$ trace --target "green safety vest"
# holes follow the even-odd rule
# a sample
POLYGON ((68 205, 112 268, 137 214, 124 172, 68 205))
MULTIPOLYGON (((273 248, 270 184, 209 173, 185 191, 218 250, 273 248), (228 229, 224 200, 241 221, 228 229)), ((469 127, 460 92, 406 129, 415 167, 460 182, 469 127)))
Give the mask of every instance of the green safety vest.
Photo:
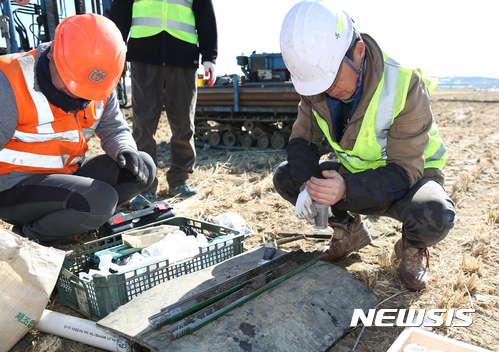
MULTIPOLYGON (((312 111, 319 125, 343 166, 353 173, 385 166, 387 157, 386 150, 388 131, 395 118, 404 108, 411 78, 414 70, 404 68, 384 53, 384 70, 383 75, 374 95, 369 104, 353 150, 344 149, 337 143, 332 140, 327 123, 313 108, 312 111)), ((440 136, 434 120, 430 130, 430 138, 424 154, 425 162, 424 168, 442 168, 448 157, 448 153, 440 136)), ((421 74, 430 94, 434 91, 439 83, 438 79, 429 80, 425 71, 417 69, 421 74)))
POLYGON ((141 38, 156 35, 162 31, 166 31, 174 37, 192 44, 198 45, 198 38, 195 25, 195 18, 192 9, 193 0, 134 0, 132 20, 130 34, 130 38, 141 38))

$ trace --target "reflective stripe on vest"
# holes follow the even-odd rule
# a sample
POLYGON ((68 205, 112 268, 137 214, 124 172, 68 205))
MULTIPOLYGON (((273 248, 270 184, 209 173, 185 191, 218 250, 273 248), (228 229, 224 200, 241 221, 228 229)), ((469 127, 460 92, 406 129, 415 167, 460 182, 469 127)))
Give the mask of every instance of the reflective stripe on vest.
MULTIPOLYGON (((337 143, 332 140, 327 122, 312 108, 313 113, 321 129, 343 165, 351 172, 357 172, 386 165, 387 156, 386 151, 388 132, 395 118, 404 109, 408 90, 413 70, 401 67, 395 60, 388 58, 384 53, 384 73, 367 109, 353 150, 345 150, 337 143)), ((433 121, 431 126, 429 143, 425 150, 425 168, 442 168, 447 158, 447 151, 439 135, 436 123, 433 121)), ((431 94, 439 82, 423 77, 425 83, 431 94)), ((421 74, 423 71, 418 70, 421 74)))
POLYGON ((85 140, 89 140, 92 136, 94 133, 96 128, 99 123, 103 113, 104 109, 105 106, 104 101, 96 101, 95 103, 95 107, 96 119, 93 125, 87 128, 82 128, 83 134, 85 140))
POLYGON ((438 132, 438 128, 434 120, 430 132, 430 142, 425 150, 424 159, 425 157, 425 168, 442 168, 448 158, 448 154, 444 144, 438 132))
POLYGON ((28 113, 24 112, 26 107, 18 105, 19 116, 18 120, 19 124, 14 132, 12 139, 0 151, 0 163, 4 163, 1 167, 0 173, 5 174, 14 171, 39 173, 46 171, 68 173, 76 169, 75 164, 84 159, 85 152, 88 148, 86 144, 88 140, 93 134, 103 113, 105 102, 92 102, 87 109, 88 116, 82 127, 80 121, 85 113, 79 112, 80 117, 64 113, 59 109, 51 106, 43 94, 34 89, 34 66, 35 60, 34 51, 16 59, 20 69, 16 71, 11 69, 5 72, 9 72, 9 79, 21 79, 22 75, 26 84, 12 87, 19 103, 23 104, 19 94, 23 94, 25 104, 29 103, 28 113), (71 150, 75 153, 57 154, 58 150, 66 152, 71 150))
POLYGON ((171 36, 195 45, 198 43, 198 39, 195 24, 195 18, 192 9, 193 0, 134 0, 133 8, 132 23, 130 34, 130 38, 139 38, 152 36, 166 30, 171 36))
POLYGON ((69 157, 68 155, 56 156, 42 155, 30 153, 11 150, 7 149, 3 149, 0 153, 0 162, 8 163, 10 164, 22 166, 27 166, 50 169, 63 169, 67 160, 69 157))
POLYGON ((35 61, 33 55, 24 55, 18 59, 19 64, 21 67, 25 81, 32 99, 35 105, 39 121, 37 130, 41 133, 50 133, 54 131, 51 128, 50 123, 54 121, 54 117, 51 110, 48 102, 44 95, 40 91, 35 91, 33 86, 34 78, 34 71, 33 66, 35 61))

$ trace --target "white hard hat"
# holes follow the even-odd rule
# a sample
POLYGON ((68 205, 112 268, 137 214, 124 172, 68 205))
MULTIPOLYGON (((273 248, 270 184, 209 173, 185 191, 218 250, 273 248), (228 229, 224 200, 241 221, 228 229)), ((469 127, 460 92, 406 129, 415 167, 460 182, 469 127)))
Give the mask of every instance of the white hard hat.
POLYGON ((354 32, 353 24, 349 15, 333 6, 332 1, 324 0, 306 0, 295 4, 285 17, 282 26, 280 36, 280 46, 284 62, 291 74, 291 78, 297 92, 302 95, 314 95, 326 91, 334 81, 343 58, 352 43, 354 32))

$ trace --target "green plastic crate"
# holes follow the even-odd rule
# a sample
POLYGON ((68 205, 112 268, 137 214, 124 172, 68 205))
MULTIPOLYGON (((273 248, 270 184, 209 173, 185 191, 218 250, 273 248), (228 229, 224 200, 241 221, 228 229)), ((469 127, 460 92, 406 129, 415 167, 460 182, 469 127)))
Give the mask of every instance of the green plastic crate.
POLYGON ((230 258, 243 252, 244 232, 202 221, 184 217, 173 217, 168 219, 148 225, 147 227, 162 225, 188 226, 209 238, 228 235, 234 236, 227 240, 199 247, 199 254, 194 257, 169 265, 168 259, 159 260, 139 268, 105 277, 97 275, 89 279, 78 278, 78 273, 82 271, 96 252, 122 244, 121 233, 116 234, 83 244, 69 249, 56 285, 60 298, 60 303, 73 309, 93 320, 101 319, 143 292, 166 281, 206 268, 230 258))

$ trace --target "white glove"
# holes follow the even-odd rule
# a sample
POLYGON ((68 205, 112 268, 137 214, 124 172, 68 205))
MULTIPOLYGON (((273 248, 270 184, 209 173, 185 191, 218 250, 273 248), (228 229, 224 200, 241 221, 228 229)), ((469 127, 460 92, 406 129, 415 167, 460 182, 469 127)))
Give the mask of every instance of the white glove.
POLYGON ((312 226, 315 222, 315 217, 317 216, 317 212, 313 204, 313 202, 306 188, 299 194, 295 206, 295 214, 298 218, 307 220, 312 226))
MULTIPOLYGON (((295 214, 298 218, 307 220, 311 225, 315 225, 315 219, 318 214, 316 209, 313 203, 314 203, 309 194, 306 188, 299 194, 295 207, 295 214)), ((328 208, 328 218, 330 218, 334 215, 330 206, 328 208)))
POLYGON ((203 65, 205 73, 205 77, 209 77, 208 82, 208 86, 211 87, 213 86, 215 80, 214 71, 214 65, 213 63, 209 61, 205 61, 204 63, 203 61, 203 65))

